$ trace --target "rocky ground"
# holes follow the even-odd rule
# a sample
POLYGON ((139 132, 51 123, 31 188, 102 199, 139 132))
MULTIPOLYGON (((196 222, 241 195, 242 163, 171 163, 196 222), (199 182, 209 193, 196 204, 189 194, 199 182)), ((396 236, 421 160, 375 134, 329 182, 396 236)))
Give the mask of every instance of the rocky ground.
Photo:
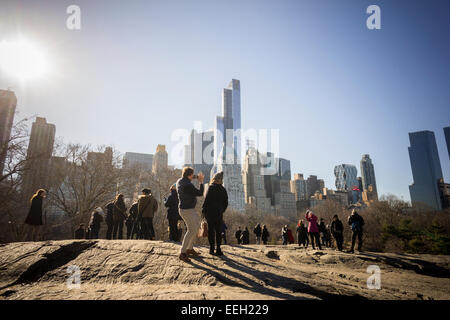
POLYGON ((322 251, 306 250, 294 245, 286 246, 223 246, 225 257, 210 256, 206 247, 200 247, 201 256, 193 259, 189 265, 178 260, 179 244, 157 241, 125 240, 110 241, 104 240, 68 240, 60 241, 14 243, 0 245, 0 299, 197 299, 411 299, 450 299, 450 256, 415 255, 405 254, 373 253, 347 254, 328 249, 322 251), (381 289, 368 289, 367 280, 370 276, 366 269, 371 265, 377 265, 381 271, 381 289), (67 287, 73 274, 67 271, 80 269, 80 288, 67 287))

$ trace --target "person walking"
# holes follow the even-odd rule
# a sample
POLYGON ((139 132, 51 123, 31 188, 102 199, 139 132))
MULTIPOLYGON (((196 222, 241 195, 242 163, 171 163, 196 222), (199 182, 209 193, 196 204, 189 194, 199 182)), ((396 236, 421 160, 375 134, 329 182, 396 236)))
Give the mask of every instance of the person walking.
POLYGON ((239 226, 237 231, 235 233, 235 237, 237 240, 238 244, 241 244, 241 239, 242 231, 240 226, 239 226))
POLYGON ((112 238, 112 233, 114 225, 113 213, 114 205, 114 200, 113 200, 106 205, 106 212, 105 223, 107 224, 106 239, 111 240, 112 238))
POLYGON ((142 195, 139 196, 138 203, 138 215, 140 219, 143 239, 148 240, 155 240, 155 234, 153 226, 153 218, 155 213, 158 209, 158 203, 151 193, 151 190, 145 187, 142 191, 142 195))
POLYGON ((92 212, 90 220, 88 227, 89 227, 89 239, 98 239, 99 237, 99 231, 101 226, 101 222, 103 222, 103 215, 102 217, 103 210, 99 207, 92 212))
POLYGON ((354 253, 354 250, 356 239, 358 239, 358 251, 361 252, 362 250, 362 241, 363 233, 364 219, 360 216, 356 210, 357 209, 353 209, 351 215, 348 219, 348 223, 351 227, 352 233, 352 242, 351 249, 348 253, 354 253))
POLYGON ((313 250, 315 250, 314 240, 316 244, 319 248, 319 250, 323 250, 322 249, 320 241, 319 232, 317 221, 317 216, 316 216, 309 210, 306 211, 305 219, 309 222, 308 225, 308 232, 312 246, 313 250))
POLYGON ((244 232, 243 230, 241 236, 241 240, 242 244, 247 245, 251 242, 250 241, 248 226, 247 228, 246 226, 244 232))
POLYGON ((344 241, 343 233, 344 229, 342 221, 341 221, 337 215, 334 215, 333 218, 330 229, 332 235, 335 240, 336 244, 338 250, 341 251, 343 250, 343 239, 344 241))
POLYGON ((260 224, 258 223, 255 227, 253 231, 256 237, 256 244, 258 244, 258 246, 261 242, 262 229, 260 224))
POLYGON ((39 189, 35 193, 30 200, 30 208, 27 216, 24 222, 27 227, 26 233, 26 237, 32 241, 39 241, 41 238, 41 230, 43 223, 42 215, 43 211, 42 209, 43 205, 43 201, 46 197, 46 191, 43 189, 39 189))
POLYGON ((112 234, 112 238, 115 239, 122 239, 123 237, 123 225, 126 218, 126 208, 124 200, 124 195, 122 194, 118 194, 114 203, 113 212, 113 222, 114 222, 112 234))
POLYGON ((167 209, 167 218, 169 225, 169 241, 179 242, 178 231, 178 221, 182 219, 179 214, 179 207, 178 209, 179 204, 178 195, 176 189, 176 184, 173 184, 170 189, 170 193, 168 197, 164 199, 164 205, 167 209))
POLYGON ((194 169, 190 167, 184 167, 182 171, 182 177, 176 182, 176 187, 179 199, 179 212, 187 227, 187 231, 183 240, 180 252, 179 259, 185 262, 190 262, 188 255, 192 255, 196 256, 200 254, 192 248, 200 226, 200 217, 195 208, 197 201, 197 197, 203 196, 204 190, 203 179, 204 181, 204 175, 200 172, 198 176, 194 176, 194 169), (198 190, 192 183, 193 178, 197 178, 200 185, 198 190))
POLYGON ((208 252, 212 255, 222 256, 221 246, 223 222, 223 214, 228 206, 228 195, 226 190, 223 186, 223 172, 215 174, 206 192, 202 210, 208 224, 208 238, 210 246, 210 251, 208 252))
POLYGON ((282 229, 281 233, 282 239, 282 243, 283 245, 287 245, 289 240, 288 237, 288 227, 286 224, 282 229))
POLYGON ((308 238, 307 229, 302 219, 300 219, 297 226, 297 235, 298 245, 307 248, 308 244, 308 238))
POLYGON ((261 238, 263 242, 264 245, 267 245, 269 237, 269 232, 266 226, 267 225, 263 225, 261 238))

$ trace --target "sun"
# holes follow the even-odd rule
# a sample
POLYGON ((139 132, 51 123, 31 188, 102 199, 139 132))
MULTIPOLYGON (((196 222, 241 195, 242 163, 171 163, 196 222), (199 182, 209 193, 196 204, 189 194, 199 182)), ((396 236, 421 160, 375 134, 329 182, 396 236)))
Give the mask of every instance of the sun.
POLYGON ((24 81, 44 76, 48 71, 48 66, 46 57, 44 51, 36 44, 24 38, 20 38, 13 41, 4 40, 0 42, 0 69, 9 75, 16 78, 21 81, 24 81))

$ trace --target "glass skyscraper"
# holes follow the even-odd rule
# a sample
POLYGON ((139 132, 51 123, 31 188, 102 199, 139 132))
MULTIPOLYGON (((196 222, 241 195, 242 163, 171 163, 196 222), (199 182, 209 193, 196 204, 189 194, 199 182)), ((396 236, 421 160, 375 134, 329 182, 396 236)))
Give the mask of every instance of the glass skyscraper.
POLYGON ((434 133, 430 131, 421 131, 417 132, 409 133, 410 145, 412 145, 408 148, 413 178, 413 184, 409 186, 412 205, 421 203, 429 206, 437 210, 441 210, 442 208, 438 184, 439 180, 443 178, 438 151, 434 133))
POLYGON ((444 133, 447 146, 447 149, 449 156, 450 159, 450 127, 446 127, 442 130, 444 130, 444 133))
POLYGON ((335 166, 334 171, 334 172, 336 179, 335 183, 337 190, 344 191, 351 191, 353 187, 358 186, 357 175, 357 170, 356 166, 347 164, 342 164, 335 166))

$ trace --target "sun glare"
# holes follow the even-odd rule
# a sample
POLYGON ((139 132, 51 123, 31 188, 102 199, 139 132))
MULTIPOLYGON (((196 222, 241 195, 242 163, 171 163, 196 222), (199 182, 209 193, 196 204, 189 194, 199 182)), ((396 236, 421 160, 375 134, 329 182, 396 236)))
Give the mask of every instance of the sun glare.
POLYGON ((23 81, 41 77, 48 71, 47 61, 44 53, 42 49, 34 43, 25 39, 20 39, 13 41, 8 41, 4 40, 0 42, 0 69, 9 75, 23 81))

